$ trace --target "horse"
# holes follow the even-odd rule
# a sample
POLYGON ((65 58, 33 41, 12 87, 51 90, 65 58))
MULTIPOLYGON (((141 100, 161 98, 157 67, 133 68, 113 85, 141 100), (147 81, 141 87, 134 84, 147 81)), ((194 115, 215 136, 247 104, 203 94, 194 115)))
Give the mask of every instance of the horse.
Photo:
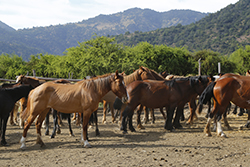
MULTIPOLYGON (((134 81, 138 80, 155 79, 151 70, 146 67, 142 66, 139 66, 139 69, 136 70, 132 73, 128 75, 126 75, 123 73, 125 85, 127 85, 133 82, 134 81)), ((104 101, 109 102, 109 106, 111 106, 112 122, 115 122, 114 112, 112 107, 114 102, 116 98, 116 97, 112 92, 108 92, 102 99, 104 101)), ((103 111, 103 117, 102 122, 105 123, 106 121, 106 112, 107 110, 105 105, 104 104, 103 111)), ((125 107, 125 104, 124 105, 125 107)))
MULTIPOLYGON (((21 75, 17 77, 16 82, 16 83, 20 82, 22 84, 29 84, 34 88, 35 88, 40 85, 42 84, 39 81, 39 79, 32 77, 28 77, 24 75, 21 75)), ((19 116, 20 115, 22 115, 22 113, 26 107, 27 106, 27 102, 26 98, 21 98, 19 101, 20 107, 21 107, 19 116)), ((24 122, 21 118, 20 116, 19 126, 22 130, 24 126, 24 122)), ((17 111, 16 109, 15 111, 17 111)))
POLYGON ((178 106, 182 106, 190 100, 190 95, 197 96, 197 92, 201 92, 202 89, 203 91, 209 82, 210 82, 209 77, 203 76, 205 77, 193 77, 181 78, 177 80, 173 80, 167 81, 168 80, 160 81, 149 80, 141 81, 135 81, 127 86, 127 91, 129 99, 128 98, 127 106, 122 114, 122 119, 121 130, 123 130, 123 133, 127 133, 126 124, 126 118, 128 118, 129 124, 129 128, 132 132, 136 130, 132 127, 132 118, 134 109, 140 104, 147 107, 152 108, 160 108, 167 107, 167 118, 165 122, 164 128, 171 131, 173 130, 173 126, 172 121, 174 109, 178 106))
POLYGON ((38 116, 36 123, 37 135, 37 143, 43 148, 44 144, 41 138, 41 128, 42 122, 51 107, 59 111, 66 113, 72 113, 77 111, 83 113, 83 124, 81 142, 84 147, 91 147, 87 139, 87 127, 91 114, 98 109, 99 102, 103 96, 111 90, 112 90, 115 95, 122 99, 126 100, 127 94, 122 75, 118 74, 118 70, 113 74, 108 74, 85 80, 80 81, 75 84, 57 84, 52 82, 48 82, 41 85, 36 88, 29 94, 27 106, 22 116, 25 120, 27 118, 22 137, 20 141, 21 145, 21 149, 27 148, 25 142, 26 140, 27 132, 35 118, 38 116))
POLYGON ((15 103, 21 98, 23 97, 27 98, 29 93, 33 88, 32 86, 28 85, 22 85, 12 88, 4 88, 0 89, 0 102, 1 100, 0 106, 1 110, 0 115, 0 123, 1 141, 1 145, 5 146, 8 145, 5 139, 5 135, 7 123, 9 116, 10 113, 14 107, 15 103))
MULTIPOLYGON (((20 103, 16 102, 13 109, 10 113, 10 123, 11 125, 15 125, 17 122, 17 114, 19 106, 19 104, 20 103)), ((21 82, 16 82, 18 83, 3 83, 0 87, 0 89, 5 88, 13 88, 21 85, 21 82)))
MULTIPOLYGON (((222 137, 226 137, 226 135, 223 131, 221 127, 221 122, 220 122, 222 114, 224 114, 229 103, 232 102, 236 105, 242 108, 250 109, 250 105, 249 101, 250 97, 249 87, 250 81, 250 77, 248 76, 242 76, 230 73, 226 73, 217 80, 213 82, 204 90, 199 99, 199 102, 202 106, 202 104, 206 104, 206 102, 212 98, 214 103, 212 111, 209 114, 207 123, 204 129, 206 136, 211 136, 210 126, 211 122, 211 120, 214 116, 218 119, 216 119, 217 131, 217 135, 222 137)), ((226 127, 229 125, 226 117, 224 117, 224 121, 226 127)))

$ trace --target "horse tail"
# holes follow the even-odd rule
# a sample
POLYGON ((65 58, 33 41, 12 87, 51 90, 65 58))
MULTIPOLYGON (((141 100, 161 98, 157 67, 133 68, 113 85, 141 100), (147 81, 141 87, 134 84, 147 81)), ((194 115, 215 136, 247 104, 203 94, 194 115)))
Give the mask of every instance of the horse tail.
POLYGON ((21 118, 22 120, 26 120, 30 114, 30 106, 29 108, 30 104, 29 106, 29 101, 28 99, 26 108, 22 111, 21 118))
MULTIPOLYGON (((199 104, 201 107, 204 103, 205 104, 210 100, 211 100, 212 97, 214 97, 213 90, 214 87, 216 83, 217 82, 213 82, 209 84, 202 93, 199 98, 199 104)), ((199 110, 199 114, 201 111, 202 110, 199 110)))

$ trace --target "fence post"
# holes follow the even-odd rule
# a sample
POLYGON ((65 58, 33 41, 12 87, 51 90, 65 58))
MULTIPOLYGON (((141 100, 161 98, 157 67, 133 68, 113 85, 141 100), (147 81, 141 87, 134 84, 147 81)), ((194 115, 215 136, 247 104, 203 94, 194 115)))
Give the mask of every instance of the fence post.
POLYGON ((199 66, 198 71, 198 75, 201 75, 201 57, 198 61, 199 66))
POLYGON ((36 73, 34 69, 32 70, 33 72, 33 76, 36 77, 36 73))
POLYGON ((221 72, 221 65, 219 61, 218 63, 218 74, 222 73, 221 72))

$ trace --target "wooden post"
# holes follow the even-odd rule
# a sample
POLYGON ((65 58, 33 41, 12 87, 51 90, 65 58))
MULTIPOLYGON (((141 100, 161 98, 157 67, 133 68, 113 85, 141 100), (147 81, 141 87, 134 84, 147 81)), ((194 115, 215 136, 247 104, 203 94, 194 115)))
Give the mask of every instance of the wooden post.
POLYGON ((34 69, 32 70, 33 72, 33 76, 36 77, 36 73, 34 69))
POLYGON ((198 61, 199 66, 198 71, 198 75, 201 75, 201 57, 198 61))
POLYGON ((218 63, 218 74, 222 73, 221 72, 221 65, 219 61, 218 63))

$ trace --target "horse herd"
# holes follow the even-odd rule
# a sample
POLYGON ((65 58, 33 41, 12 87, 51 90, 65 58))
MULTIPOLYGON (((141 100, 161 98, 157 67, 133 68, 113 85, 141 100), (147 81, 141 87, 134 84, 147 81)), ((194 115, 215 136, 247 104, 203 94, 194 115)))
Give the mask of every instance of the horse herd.
MULTIPOLYGON (((213 109, 208 114, 208 120, 204 130, 207 136, 211 136, 210 126, 212 118, 215 122, 217 135, 224 137, 226 136, 222 129, 220 120, 223 115, 225 126, 230 127, 227 121, 226 113, 228 106, 231 102, 242 108, 250 109, 250 77, 228 73, 221 76, 216 80, 211 76, 194 76, 166 79, 166 73, 157 73, 153 70, 141 66, 129 75, 116 72, 111 74, 107 74, 80 81, 73 84, 65 80, 59 80, 51 82, 40 83, 38 79, 20 75, 15 84, 2 84, 0 90, 0 109, 1 107, 0 118, 1 145, 6 146, 5 134, 8 118, 18 100, 23 99, 21 112, 20 113, 21 122, 25 122, 22 137, 20 141, 22 150, 26 148, 26 140, 27 132, 32 124, 36 119, 37 143, 44 146, 41 136, 41 127, 43 122, 51 109, 70 115, 72 113, 78 113, 81 117, 82 131, 81 142, 84 147, 91 147, 88 141, 87 130, 90 118, 98 109, 99 102, 104 101, 103 122, 106 122, 106 104, 109 103, 112 115, 112 121, 115 121, 114 107, 120 110, 121 129, 123 133, 127 133, 127 123, 130 131, 135 131, 132 122, 134 111, 137 113, 137 128, 143 128, 140 117, 142 110, 145 109, 145 121, 148 121, 148 117, 147 109, 151 109, 151 116, 154 122, 154 109, 159 108, 165 120, 164 129, 171 131, 177 128, 181 128, 180 120, 184 117, 183 112, 184 106, 188 103, 190 111, 190 115, 187 123, 192 124, 196 116, 197 102, 197 98, 199 95, 199 112, 201 112, 203 104, 213 101, 213 109), (165 106, 166 114, 162 111, 165 106)), ((54 113, 54 129, 51 137, 54 137, 58 117, 54 113)), ((95 134, 99 134, 98 127, 95 134)), ((70 124, 70 117, 68 116, 69 126, 70 124)), ((71 136, 73 134, 71 129, 71 136)))

